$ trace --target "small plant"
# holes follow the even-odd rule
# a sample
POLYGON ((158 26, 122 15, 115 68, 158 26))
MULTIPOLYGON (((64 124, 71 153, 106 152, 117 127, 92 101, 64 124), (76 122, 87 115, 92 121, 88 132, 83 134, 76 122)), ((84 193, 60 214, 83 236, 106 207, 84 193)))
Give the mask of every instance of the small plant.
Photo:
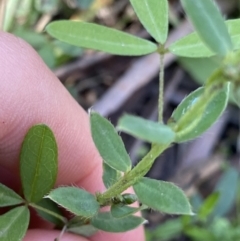
POLYGON ((132 5, 142 24, 154 39, 155 43, 109 28, 86 22, 58 21, 49 24, 46 29, 49 34, 58 39, 73 45, 103 51, 114 54, 139 56, 156 52, 159 53, 160 65, 159 111, 158 122, 154 122, 130 115, 125 115, 118 121, 117 130, 127 133, 137 138, 151 143, 151 149, 136 166, 132 167, 131 162, 121 139, 113 125, 107 120, 94 111, 90 111, 90 117, 92 137, 97 148, 103 160, 103 181, 107 190, 103 193, 91 194, 85 190, 75 187, 60 187, 53 189, 57 174, 57 144, 51 130, 44 124, 33 126, 26 135, 23 142, 20 158, 20 170, 24 199, 5 185, 0 185, 1 200, 0 207, 19 205, 0 217, 0 240, 20 240, 24 237, 29 221, 29 206, 37 210, 40 216, 56 225, 62 231, 57 241, 64 232, 71 232, 85 236, 89 236, 98 230, 103 230, 107 232, 123 232, 133 229, 146 222, 142 217, 134 216, 135 212, 148 208, 171 214, 193 215, 189 202, 182 190, 173 184, 144 177, 160 154, 173 144, 188 141, 198 137, 210 127, 219 117, 225 109, 229 98, 229 86, 231 82, 235 90, 239 89, 240 79, 239 61, 240 57, 240 33, 239 28, 240 20, 224 21, 218 9, 212 0, 197 1, 189 0, 181 0, 182 5, 197 31, 166 47, 165 45, 168 34, 168 0, 130 0, 132 5), (197 57, 209 57, 215 55, 219 57, 219 67, 209 78, 205 86, 198 89, 185 98, 176 109, 167 123, 163 123, 164 69, 163 58, 170 51, 178 56, 197 57), (58 206, 61 206, 75 215, 71 220, 64 217, 58 206), (132 185, 136 194, 121 194, 132 185), (136 201, 140 201, 140 207, 128 206, 136 201), (110 211, 102 212, 100 208, 110 206, 110 211))

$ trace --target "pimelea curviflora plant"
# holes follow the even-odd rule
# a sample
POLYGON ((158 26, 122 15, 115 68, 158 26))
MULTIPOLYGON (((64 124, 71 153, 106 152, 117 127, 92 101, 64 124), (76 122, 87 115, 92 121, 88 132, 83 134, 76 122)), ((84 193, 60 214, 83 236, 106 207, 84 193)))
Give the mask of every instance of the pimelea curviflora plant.
POLYGON ((57 144, 51 130, 44 124, 35 125, 28 131, 23 142, 20 158, 20 170, 23 192, 23 198, 7 187, 0 184, 0 207, 17 206, 0 217, 0 237, 1 241, 14 240, 21 240, 24 236, 29 224, 29 207, 35 208, 41 217, 55 224, 62 232, 56 240, 60 240, 63 232, 71 232, 88 237, 99 229, 108 232, 124 232, 135 228, 145 222, 144 218, 133 215, 140 210, 149 208, 170 214, 176 214, 193 215, 191 207, 183 191, 173 184, 144 177, 160 154, 174 143, 181 143, 198 137, 216 121, 225 109, 228 101, 230 84, 234 87, 234 94, 239 90, 240 80, 240 27, 240 20, 224 21, 218 9, 212 0, 180 0, 187 15, 194 25, 196 32, 190 34, 167 47, 165 43, 168 35, 168 0, 129 0, 143 25, 157 43, 152 42, 109 28, 86 22, 58 21, 49 24, 46 29, 49 34, 58 39, 74 45, 120 55, 139 56, 155 52, 159 53, 160 65, 159 111, 158 123, 130 115, 124 115, 118 122, 117 129, 152 144, 150 150, 136 166, 132 167, 131 162, 121 139, 113 125, 107 120, 94 111, 90 111, 91 132, 95 144, 103 160, 103 181, 106 187, 106 192, 93 194, 76 187, 61 187, 53 189, 57 173, 57 144), (204 87, 199 88, 184 99, 172 114, 167 124, 163 123, 163 85, 164 73, 163 58, 168 52, 187 57, 208 57, 216 55, 219 62, 219 67, 209 78, 204 87), (72 219, 68 219, 60 212, 59 205, 75 215, 72 219), (132 186, 136 194, 122 194, 127 188, 132 186), (128 206, 138 200, 142 204, 138 207, 128 206), (102 211, 101 207, 110 206, 110 211, 102 211))

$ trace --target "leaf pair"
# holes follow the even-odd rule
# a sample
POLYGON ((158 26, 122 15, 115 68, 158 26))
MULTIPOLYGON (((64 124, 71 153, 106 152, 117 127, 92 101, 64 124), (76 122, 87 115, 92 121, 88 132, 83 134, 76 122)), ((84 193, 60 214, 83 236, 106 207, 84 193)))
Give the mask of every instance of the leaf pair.
MULTIPOLYGON (((91 130, 93 139, 96 146, 104 162, 103 167, 103 181, 106 187, 108 188, 118 181, 121 176, 121 172, 127 172, 131 170, 131 161, 122 141, 120 137, 112 124, 106 119, 97 113, 93 111, 90 114, 91 130)), ((148 142, 165 145, 173 142, 175 138, 175 134, 170 127, 163 124, 147 120, 137 117, 129 115, 124 115, 119 121, 117 129, 126 133, 133 135, 133 136, 148 142)))
POLYGON ((169 48, 171 52, 179 56, 192 57, 209 57, 217 54, 221 56, 226 56, 228 52, 239 49, 240 37, 239 24, 240 20, 232 20, 224 22, 220 12, 215 3, 211 0, 198 1, 186 0, 181 0, 183 7, 194 26, 197 31, 183 38, 172 44, 169 48))
MULTIPOLYGON (((178 56, 180 56, 194 58, 210 57, 216 55, 215 51, 210 49, 203 41, 200 37, 197 32, 194 32, 178 40, 169 46, 169 51, 178 56)), ((230 37, 233 44, 233 49, 236 50, 240 49, 240 35, 239 26, 240 22, 239 18, 234 20, 229 20, 225 21, 230 37)))
POLYGON ((226 26, 220 12, 217 7, 215 3, 211 0, 198 1, 186 0, 181 0, 182 5, 188 16, 191 20, 196 30, 200 37, 209 48, 214 52, 220 55, 225 56, 228 52, 232 50, 232 42, 226 26))
POLYGON ((22 240, 27 230, 29 222, 30 213, 27 207, 25 206, 21 206, 15 208, 0 216, 0 240, 2 241, 17 240, 22 240))
MULTIPOLYGON (((27 230, 29 222, 29 218, 30 214, 28 208, 24 206, 19 206, 21 207, 16 207, 4 214, 0 216, 0 240, 7 241, 11 239, 12 240, 21 240, 24 236, 27 230), (21 226, 19 226, 19 223, 21 223, 21 226)), ((9 188, 1 184, 0 185, 0 207, 4 207, 17 205, 22 204, 24 203, 24 199, 22 199, 19 195, 9 188)))
POLYGON ((75 187, 61 187, 52 191, 47 197, 79 217, 74 218, 81 220, 75 224, 70 222, 67 230, 71 232, 77 233, 85 236, 89 236, 89 234, 97 230, 97 229, 102 230, 109 232, 123 232, 128 231, 135 228, 140 225, 146 221, 142 218, 130 215, 135 213, 141 209, 128 207, 132 210, 119 210, 117 205, 112 208, 111 212, 101 212, 97 213, 100 207, 94 196, 85 191, 75 187), (89 219, 91 225, 87 225, 82 221, 89 219))
MULTIPOLYGON (((169 144, 173 141, 175 137, 175 133, 171 129, 171 128, 165 125, 160 123, 147 120, 136 116, 129 115, 125 115, 119 120, 118 124, 117 129, 124 132, 129 134, 135 137, 151 143, 162 144, 169 144)), ((105 153, 112 151, 107 149, 116 149, 118 146, 122 150, 117 151, 118 155, 124 156, 126 165, 127 166, 129 165, 130 159, 126 157, 126 153, 123 149, 123 143, 119 141, 119 137, 111 123, 101 116, 95 112, 91 112, 91 117, 90 115, 91 122, 91 126, 92 134, 95 144, 104 160, 108 165, 112 166, 115 164, 110 163, 110 159, 117 159, 116 155, 108 156, 105 153), (103 139, 105 140, 107 139, 108 144, 103 144, 103 139), (116 147, 112 148, 113 144, 116 147), (106 156, 106 158, 103 157, 106 156)), ((115 167, 115 169, 126 172, 127 168, 119 168, 115 167)))

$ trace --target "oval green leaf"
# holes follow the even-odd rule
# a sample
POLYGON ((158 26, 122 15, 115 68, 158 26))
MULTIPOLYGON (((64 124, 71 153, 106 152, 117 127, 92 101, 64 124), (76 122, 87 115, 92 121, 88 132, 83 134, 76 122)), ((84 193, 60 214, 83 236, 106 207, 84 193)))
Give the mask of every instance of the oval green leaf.
MULTIPOLYGON (((225 109, 228 102, 229 90, 229 85, 227 85, 226 89, 224 89, 214 96, 213 98, 201 114, 197 117, 198 113, 193 117, 192 122, 197 118, 199 118, 199 120, 195 127, 190 129, 187 129, 191 123, 185 123, 186 132, 183 127, 176 135, 176 142, 180 143, 194 139, 202 134, 214 124, 225 109)), ((204 92, 204 88, 201 87, 189 95, 181 102, 173 113, 171 119, 177 122, 196 102, 204 92)))
POLYGON ((121 232, 125 232, 134 229, 142 224, 143 224, 147 221, 146 220, 140 217, 134 216, 129 216, 121 218, 114 218, 111 214, 110 212, 101 212, 103 213, 99 213, 91 220, 91 224, 96 228, 107 232, 117 232, 115 233, 121 232))
POLYGON ((174 214, 182 214, 191 215, 193 214, 191 210, 190 204, 187 198, 182 190, 173 184, 168 182, 160 181, 144 177, 138 182, 133 186, 135 192, 141 202, 151 208, 165 213, 174 214))
POLYGON ((53 187, 55 183, 57 175, 58 167, 57 159, 58 155, 57 144, 53 133, 49 127, 43 124, 39 124, 34 126, 29 130, 24 139, 22 146, 20 157, 20 172, 23 189, 24 196, 28 202, 37 202, 41 200, 43 196, 50 191, 53 187))
POLYGON ((103 174, 102 179, 106 188, 108 188, 112 186, 114 184, 119 180, 121 176, 121 172, 118 171, 114 169, 105 163, 103 163, 103 174))
POLYGON ((23 203, 24 201, 21 196, 20 196, 11 189, 4 185, 0 183, 0 207, 4 207, 8 206, 17 205, 23 203))
MULTIPOLYGON (((178 40, 170 45, 169 50, 169 51, 178 56, 188 57, 195 58, 210 57, 215 55, 214 51, 211 51, 203 42, 199 36, 196 32, 194 32, 178 40)), ((240 19, 235 19, 237 20, 227 20, 225 23, 227 27, 232 40, 234 50, 240 49, 240 28, 239 30, 240 19)))
POLYGON ((130 0, 131 4, 133 7, 140 21, 148 32, 156 41, 162 44, 164 44, 166 41, 168 33, 168 1, 166 0, 157 1, 155 0, 130 0))
POLYGON ((52 36, 62 41, 79 47, 88 48, 114 54, 126 56, 136 56, 143 55, 155 52, 157 49, 157 45, 151 42, 120 31, 103 26, 98 25, 91 23, 71 21, 62 20, 50 23, 46 28, 46 31, 52 36))
POLYGON ((115 169, 120 171, 125 172, 129 171, 131 168, 131 161, 129 156, 126 151, 123 143, 121 138, 116 131, 113 125, 106 119, 97 113, 92 111, 90 114, 91 130, 92 135, 95 145, 104 161, 106 163, 111 167, 115 169))
POLYGON ((148 208, 147 206, 143 205, 139 207, 133 207, 120 204, 116 204, 118 205, 112 205, 111 208, 111 215, 115 218, 121 218, 129 216, 138 212, 147 208, 148 208))
POLYGON ((217 54, 225 56, 228 52, 232 50, 232 42, 226 26, 223 18, 220 12, 215 3, 211 0, 198 1, 188 0, 181 0, 184 9, 194 26, 198 34, 203 41, 208 47, 210 49, 217 54))
POLYGON ((46 197, 57 203, 59 205, 63 207, 72 213, 78 216, 80 216, 88 218, 94 216, 98 211, 100 207, 98 202, 96 200, 95 196, 86 191, 76 187, 60 187, 56 189, 55 189, 49 193, 46 197))
POLYGON ((29 223, 29 218, 30 214, 28 208, 24 206, 20 206, 22 207, 17 207, 0 216, 0 240, 3 241, 8 241, 12 240, 13 241, 22 240, 24 237, 26 233, 29 223))
POLYGON ((118 123, 117 129, 133 136, 140 139, 151 143, 164 144, 169 144, 174 141, 175 137, 175 133, 173 132, 171 128, 163 124, 144 119, 136 116, 128 115, 123 115, 125 116, 121 117, 118 123))

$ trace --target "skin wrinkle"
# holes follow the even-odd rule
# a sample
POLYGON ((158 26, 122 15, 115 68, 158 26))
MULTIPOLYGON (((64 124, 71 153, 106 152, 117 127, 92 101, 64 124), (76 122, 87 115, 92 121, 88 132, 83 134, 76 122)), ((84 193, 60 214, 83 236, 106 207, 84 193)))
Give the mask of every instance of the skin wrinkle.
MULTIPOLYGON (((46 123, 53 131, 56 137, 59 149, 59 170, 57 182, 58 185, 70 185, 75 182, 82 188, 91 192, 100 191, 105 190, 101 179, 102 173, 102 161, 97 151, 91 138, 89 120, 88 116, 59 81, 45 65, 33 49, 23 41, 7 33, 0 32, 0 104, 1 102, 0 115, 0 165, 10 171, 16 179, 14 182, 19 185, 18 168, 20 147, 27 130, 33 125, 39 123, 46 123), (2 120, 6 121, 4 125, 1 122, 2 120)), ((38 241, 42 240, 47 241, 53 240, 56 236, 57 231, 35 230, 31 230, 23 241, 38 241)), ((124 241, 136 240, 139 241, 144 241, 143 229, 141 227, 124 235, 124 241)), ((121 234, 117 234, 102 233, 101 238, 96 235, 90 240, 98 241, 107 240, 122 241, 121 234)), ((65 234, 63 241, 87 240, 76 236, 65 234)), ((0 174, 0 182, 5 176, 0 174)))

